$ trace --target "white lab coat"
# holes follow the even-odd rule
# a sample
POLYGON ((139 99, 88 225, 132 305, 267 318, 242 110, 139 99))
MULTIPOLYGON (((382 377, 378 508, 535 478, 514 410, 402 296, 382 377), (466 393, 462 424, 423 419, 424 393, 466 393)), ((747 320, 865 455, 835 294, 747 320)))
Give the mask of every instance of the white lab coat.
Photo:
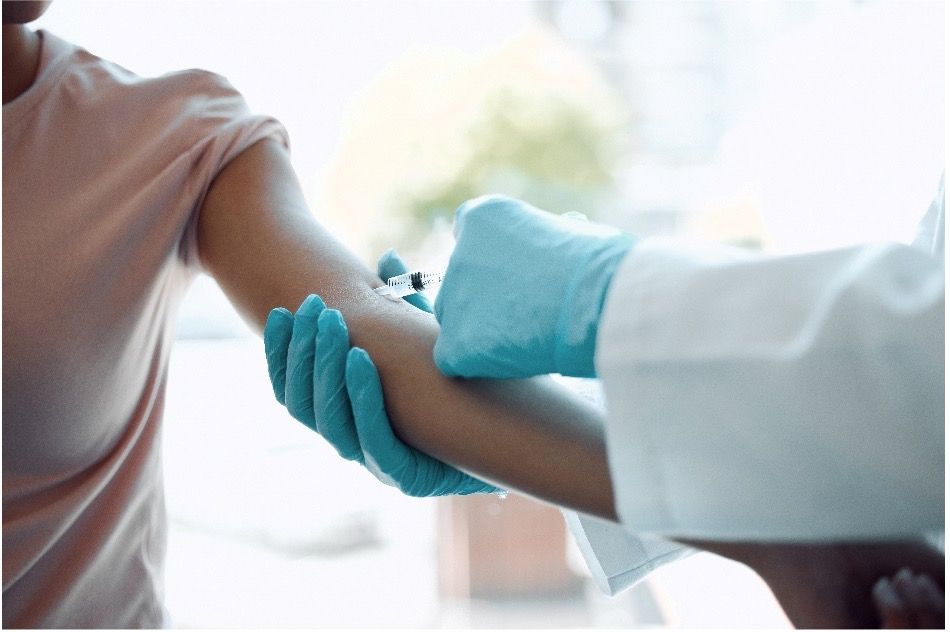
POLYGON ((568 522, 600 586, 612 593, 635 582, 655 566, 689 552, 659 536, 762 540, 890 538, 918 535, 944 529, 944 179, 913 244, 879 244, 790 256, 761 256, 713 244, 696 248, 652 238, 639 242, 621 264, 609 291, 599 335, 596 363, 606 395, 608 455, 618 514, 625 528, 588 517, 568 515, 568 522))

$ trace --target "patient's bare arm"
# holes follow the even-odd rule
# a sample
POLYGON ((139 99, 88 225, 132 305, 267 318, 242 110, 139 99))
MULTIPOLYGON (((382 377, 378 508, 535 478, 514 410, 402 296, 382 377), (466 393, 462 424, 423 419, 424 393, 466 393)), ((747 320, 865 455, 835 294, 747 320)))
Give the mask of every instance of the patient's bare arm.
POLYGON ((285 150, 275 141, 261 141, 241 154, 218 175, 200 211, 198 238, 202 262, 246 319, 261 329, 270 310, 278 305, 294 309, 310 293, 320 294, 329 306, 339 309, 345 317, 354 344, 367 349, 379 369, 391 424, 402 440, 482 479, 561 505, 615 520, 612 488, 608 471, 601 413, 588 403, 546 378, 511 381, 464 381, 445 378, 432 363, 432 351, 439 328, 433 317, 412 307, 379 297, 371 290, 382 281, 320 226, 307 208, 285 150))

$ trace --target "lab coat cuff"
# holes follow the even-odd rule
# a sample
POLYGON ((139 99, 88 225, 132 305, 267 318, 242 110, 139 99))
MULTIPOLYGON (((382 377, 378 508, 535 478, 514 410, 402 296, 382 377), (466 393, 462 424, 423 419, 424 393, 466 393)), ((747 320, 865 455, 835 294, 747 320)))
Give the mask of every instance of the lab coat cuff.
POLYGON ((604 593, 613 596, 637 584, 657 568, 690 555, 696 550, 658 536, 634 533, 617 524, 586 515, 564 510, 565 520, 575 540, 596 585, 604 593))

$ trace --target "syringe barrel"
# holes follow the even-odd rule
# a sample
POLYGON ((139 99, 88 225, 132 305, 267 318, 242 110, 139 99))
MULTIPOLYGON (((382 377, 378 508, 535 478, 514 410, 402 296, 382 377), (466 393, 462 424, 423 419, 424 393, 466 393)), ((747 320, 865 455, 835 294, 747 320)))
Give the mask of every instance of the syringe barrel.
POLYGON ((413 288, 417 292, 421 291, 436 284, 441 283, 443 276, 442 272, 423 272, 417 271, 391 277, 386 284, 393 288, 407 285, 413 288))
POLYGON ((385 293, 392 297, 402 297, 422 291, 441 283, 444 274, 440 272, 424 272, 416 271, 392 277, 388 280, 386 286, 389 291, 385 293))

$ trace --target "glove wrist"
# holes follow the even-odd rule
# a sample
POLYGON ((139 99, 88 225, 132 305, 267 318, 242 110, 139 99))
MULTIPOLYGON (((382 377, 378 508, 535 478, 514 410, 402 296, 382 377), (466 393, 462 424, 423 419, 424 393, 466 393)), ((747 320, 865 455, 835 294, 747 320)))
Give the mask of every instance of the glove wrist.
POLYGON ((587 258, 579 264, 566 287, 556 329, 554 359, 557 372, 563 375, 575 377, 596 377, 595 361, 596 343, 599 324, 608 289, 618 266, 636 240, 630 234, 620 234, 612 237, 598 239, 598 243, 590 249, 587 258))

